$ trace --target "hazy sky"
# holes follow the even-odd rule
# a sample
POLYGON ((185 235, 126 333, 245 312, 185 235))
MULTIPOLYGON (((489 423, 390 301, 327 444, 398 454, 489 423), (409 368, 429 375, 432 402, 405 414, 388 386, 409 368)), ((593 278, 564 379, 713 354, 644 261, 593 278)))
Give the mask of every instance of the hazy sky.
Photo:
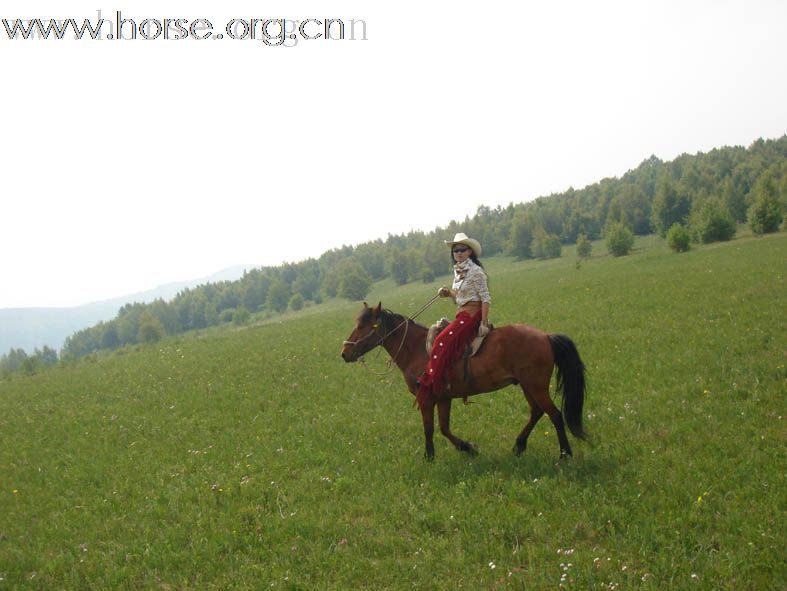
POLYGON ((777 138, 787 131, 787 2, 777 0, 486 2, 369 1, 253 2, 140 2, 99 5, 96 1, 12 2, 3 2, 0 18, 66 18, 115 20, 115 10, 132 19, 210 19, 218 33, 231 18, 356 19, 366 21, 366 41, 300 41, 295 47, 268 47, 259 40, 9 41, 0 26, 3 120, 1 145, 0 307, 74 305, 147 289, 166 282, 199 277, 236 264, 269 265, 319 256, 324 250, 418 229, 430 230, 474 213, 478 206, 524 201, 622 174, 652 154, 664 159, 726 145, 748 145, 758 137, 777 138))

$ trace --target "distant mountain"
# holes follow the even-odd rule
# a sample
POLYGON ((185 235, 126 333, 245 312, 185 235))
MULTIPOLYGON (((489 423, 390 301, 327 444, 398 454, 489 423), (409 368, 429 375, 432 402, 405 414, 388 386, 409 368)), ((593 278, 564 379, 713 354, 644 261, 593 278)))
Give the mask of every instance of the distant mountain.
POLYGON ((253 266, 235 266, 202 278, 162 285, 150 290, 106 300, 68 308, 22 308, 0 309, 0 355, 6 353, 12 348, 21 348, 30 353, 36 348, 41 348, 46 345, 59 351, 66 338, 77 331, 114 318, 122 306, 135 302, 148 303, 160 298, 166 301, 172 299, 182 290, 200 285, 225 281, 234 281, 242 277, 245 270, 253 266))

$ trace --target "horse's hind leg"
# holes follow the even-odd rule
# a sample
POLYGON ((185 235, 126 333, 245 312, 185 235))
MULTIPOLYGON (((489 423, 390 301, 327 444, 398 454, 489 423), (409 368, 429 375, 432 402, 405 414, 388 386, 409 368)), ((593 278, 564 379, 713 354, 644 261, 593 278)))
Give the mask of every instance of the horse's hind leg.
POLYGON ((450 430, 451 399, 438 401, 438 410, 439 422, 441 433, 455 446, 457 450, 463 451, 474 455, 478 453, 478 449, 476 445, 471 442, 463 440, 453 435, 450 430))
MULTIPOLYGON (((566 433, 563 417, 561 412, 555 405, 549 395, 548 381, 546 387, 527 387, 523 382, 522 386, 531 408, 531 420, 525 428, 520 436, 517 440, 518 445, 520 440, 524 435, 523 447, 530 432, 528 426, 532 430, 531 424, 535 425, 533 418, 536 407, 540 409, 542 414, 546 412, 556 430, 559 442, 560 450, 560 458, 571 456, 572 452, 566 433), (534 392, 535 394, 531 397, 527 392, 534 392)), ((537 421, 541 414, 535 420, 537 421)))
POLYGON ((516 440, 514 447, 512 451, 517 455, 521 454, 525 451, 527 444, 527 440, 534 427, 543 415, 544 411, 525 394, 530 408, 530 416, 529 420, 516 440))
POLYGON ((559 442, 561 459, 572 455, 572 451, 566 433, 563 416, 561 412, 554 404, 546 392, 545 397, 547 402, 544 405, 546 406, 545 411, 549 416, 552 423, 556 430, 559 442))

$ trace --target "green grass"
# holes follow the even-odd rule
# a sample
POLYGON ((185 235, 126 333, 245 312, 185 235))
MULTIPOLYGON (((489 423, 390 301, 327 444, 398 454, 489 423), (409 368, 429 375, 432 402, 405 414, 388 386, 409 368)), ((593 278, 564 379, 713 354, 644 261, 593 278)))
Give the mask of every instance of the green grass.
MULTIPOLYGON (((488 259, 495 324, 522 321, 573 337, 590 372, 585 422, 592 440, 574 443, 574 459, 559 463, 556 436, 548 421, 539 424, 523 457, 509 452, 527 417, 523 396, 513 387, 454 408, 453 431, 480 444, 480 456, 466 457, 437 435, 435 463, 424 462, 420 418, 398 372, 383 375, 385 356, 368 355, 370 371, 341 362, 339 351, 360 305, 335 301, 246 329, 189 335, 137 350, 126 350, 0 384, 0 589, 557 589, 782 589, 785 579, 785 474, 787 234, 755 239, 747 237, 675 255, 658 238, 642 238, 628 257, 595 256, 577 267, 571 250, 558 260, 519 262, 506 258, 488 259)), ((446 278, 431 285, 376 285, 368 301, 412 314, 446 278)), ((420 318, 425 322, 453 313, 448 303, 438 302, 420 318)))

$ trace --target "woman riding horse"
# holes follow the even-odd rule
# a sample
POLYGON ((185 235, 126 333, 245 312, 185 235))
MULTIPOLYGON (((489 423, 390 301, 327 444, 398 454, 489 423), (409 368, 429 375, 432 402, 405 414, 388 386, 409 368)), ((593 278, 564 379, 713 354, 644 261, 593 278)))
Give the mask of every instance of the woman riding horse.
POLYGON ((468 237, 463 233, 457 233, 452 241, 445 241, 452 253, 454 262, 454 279, 451 290, 442 286, 437 293, 442 297, 451 297, 458 306, 456 317, 435 339, 425 371, 419 382, 417 401, 419 407, 423 407, 434 397, 439 397, 451 380, 453 366, 476 335, 483 336, 489 332, 488 320, 491 298, 488 288, 487 276, 478 257, 481 253, 481 246, 478 241, 468 237))
MULTIPOLYGON (((577 438, 584 438, 582 419, 585 390, 585 367, 572 340, 567 336, 547 333, 523 323, 497 327, 487 335, 482 349, 464 362, 460 359, 450 369, 450 388, 446 387, 437 393, 432 379, 429 395, 418 401, 422 417, 426 447, 425 456, 430 459, 434 457, 434 409, 438 409, 440 431, 459 450, 475 454, 478 450, 473 443, 456 437, 450 430, 451 400, 493 391, 517 383, 522 389, 530 408, 530 418, 516 439, 513 451, 520 455, 526 448, 528 437, 541 417, 547 413, 557 432, 561 459, 572 454, 565 427, 577 438), (557 368, 557 391, 563 394, 562 412, 555 405, 549 395, 549 387, 554 368, 557 368)), ((343 345, 341 356, 347 362, 354 362, 379 345, 383 346, 399 368, 411 393, 417 396, 423 387, 421 379, 428 367, 434 368, 434 357, 429 358, 426 349, 427 328, 403 316, 382 308, 381 303, 374 309, 365 304, 356 321, 356 325, 343 345)))

